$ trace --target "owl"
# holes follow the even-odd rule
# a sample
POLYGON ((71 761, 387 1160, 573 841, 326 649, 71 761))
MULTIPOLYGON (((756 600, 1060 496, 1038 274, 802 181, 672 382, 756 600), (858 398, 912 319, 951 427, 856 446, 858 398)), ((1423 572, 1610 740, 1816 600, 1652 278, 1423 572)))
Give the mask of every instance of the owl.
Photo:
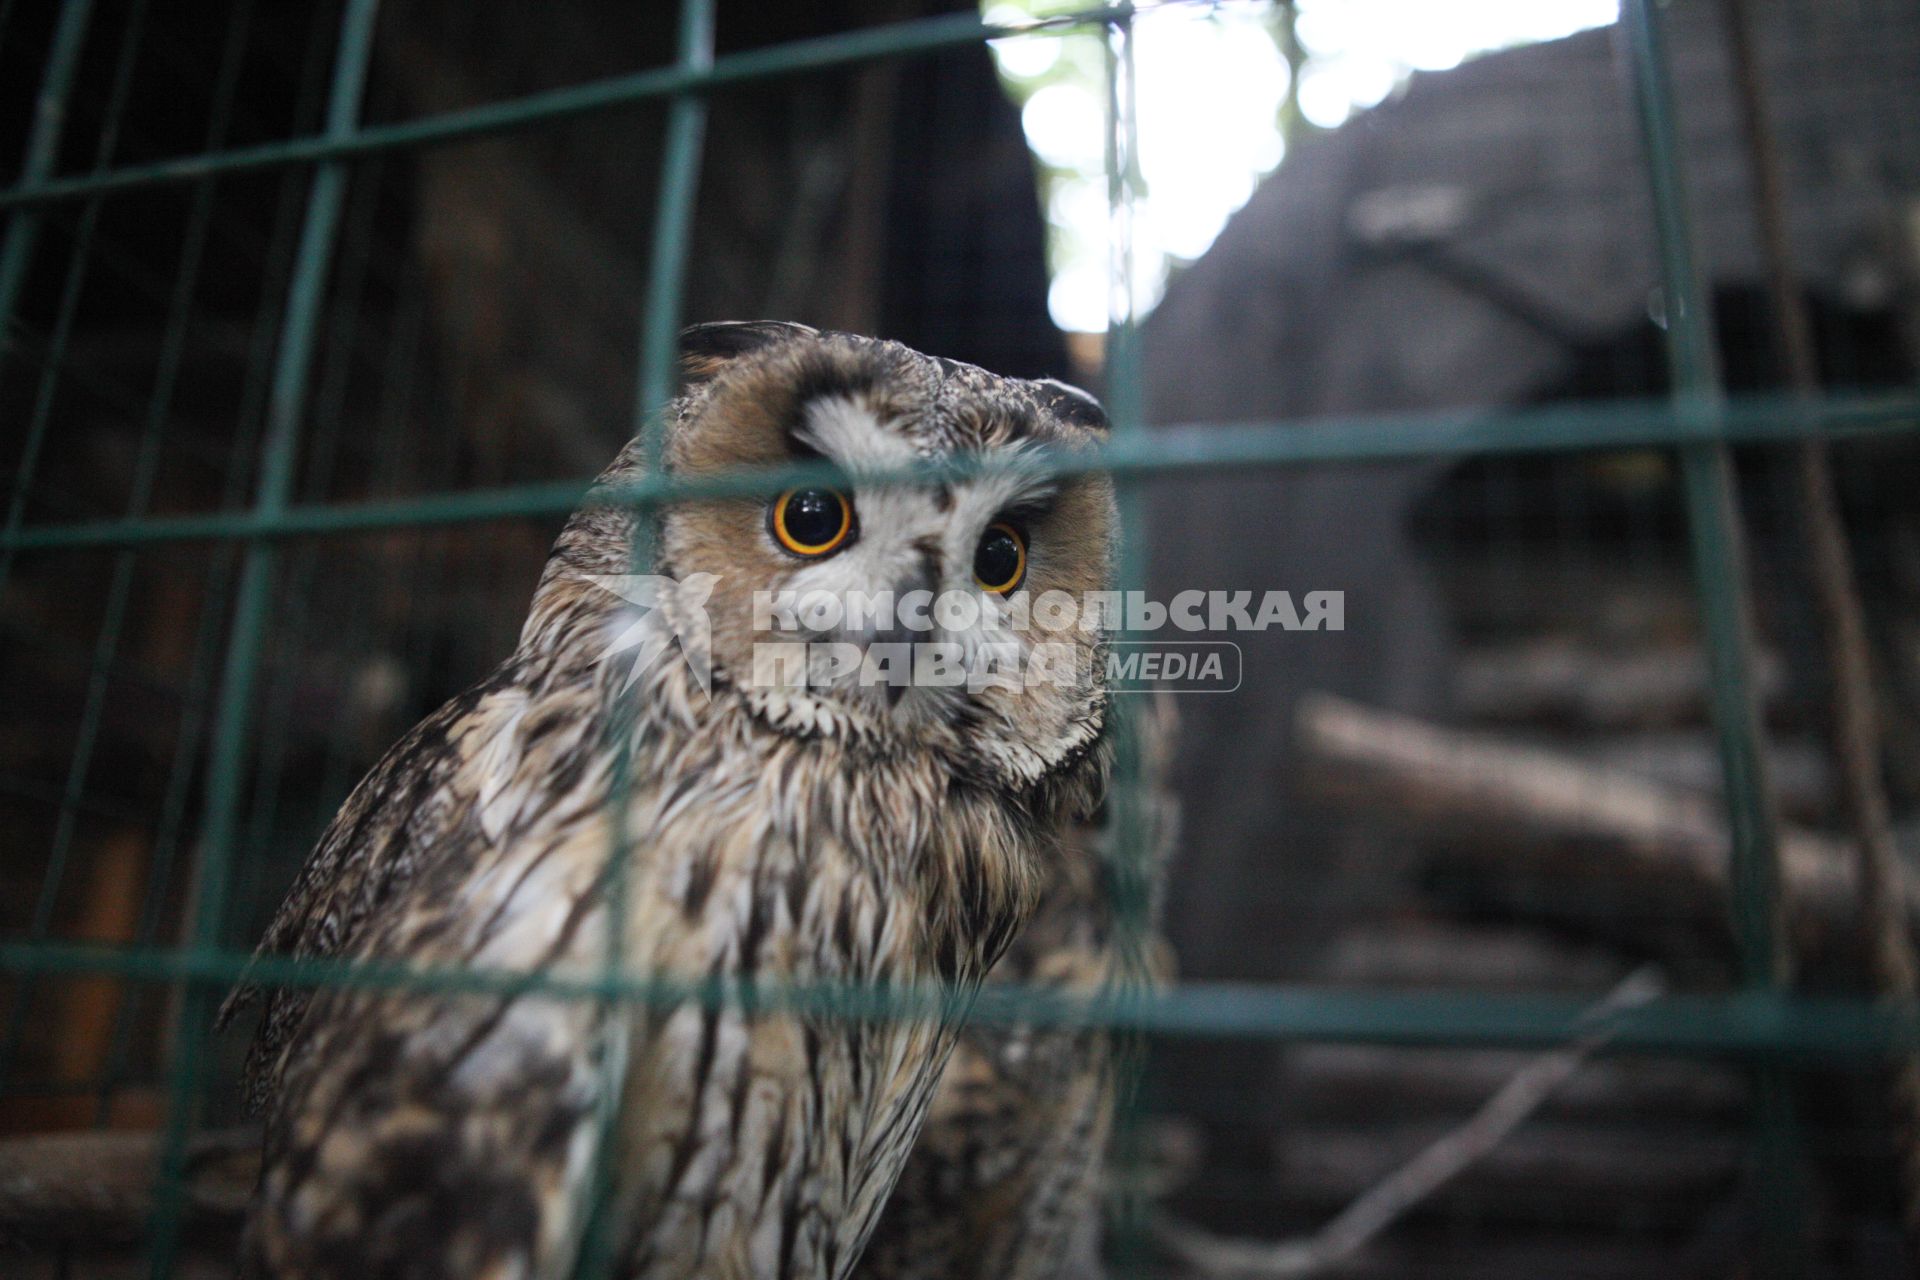
POLYGON ((1097 474, 1057 474, 1026 459, 1096 449, 1107 429, 1096 401, 1060 383, 1011 380, 891 343, 776 322, 696 326, 683 342, 684 393, 668 411, 662 465, 682 478, 815 461, 842 477, 764 498, 685 499, 644 517, 608 494, 641 475, 643 449, 630 442, 561 533, 536 590, 516 651, 493 673, 411 730, 361 782, 321 839, 265 936, 261 953, 592 980, 616 953, 627 972, 663 979, 655 998, 629 1004, 521 990, 461 993, 355 984, 312 991, 241 986, 222 1018, 265 996, 246 1087, 266 1121, 262 1167, 241 1250, 247 1272, 285 1278, 540 1278, 570 1275, 589 1229, 620 1277, 850 1275, 915 1145, 957 1037, 959 1011, 1068 865, 1068 830, 1100 806, 1110 759, 1103 635, 1098 625, 1020 626, 1020 605, 1050 591, 1084 601, 1108 580, 1116 514, 1109 481, 1097 474), (938 989, 954 997, 916 1016, 851 1017, 824 1007, 709 998, 732 983, 938 989), (876 680, 869 657, 906 639, 1006 673, 1050 645, 1045 679, 876 680), (943 603, 903 633, 900 608, 821 614, 778 602, 915 596, 943 603), (643 533, 654 550, 645 610, 629 592, 631 547, 643 533), (964 464, 935 483, 885 483, 878 474, 941 459, 964 464))

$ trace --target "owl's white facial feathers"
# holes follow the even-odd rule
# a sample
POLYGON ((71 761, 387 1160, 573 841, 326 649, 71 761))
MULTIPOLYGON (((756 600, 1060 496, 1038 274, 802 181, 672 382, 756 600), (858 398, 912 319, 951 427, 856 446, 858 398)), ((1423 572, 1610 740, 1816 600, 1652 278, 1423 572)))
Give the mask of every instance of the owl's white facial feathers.
POLYGON ((865 402, 853 396, 833 395, 817 398, 803 408, 801 424, 794 433, 800 441, 855 474, 905 467, 920 459, 920 452, 906 436, 888 428, 865 402))
MULTIPOLYGON (((867 628, 808 633, 808 640, 870 644, 879 640, 958 644, 963 662, 973 666, 987 646, 1017 646, 1024 659, 1029 637, 1009 626, 1010 610, 1004 597, 977 586, 972 568, 979 541, 990 525, 1015 507, 1046 501, 1057 488, 1043 472, 1007 468, 933 487, 885 483, 859 486, 860 476, 897 472, 937 456, 853 396, 827 396, 806 405, 796 438, 855 477, 853 503, 859 536, 845 550, 812 562, 798 562, 786 585, 797 593, 825 592, 845 602, 859 592, 870 598, 889 592, 896 604, 910 592, 923 591, 934 597, 965 591, 980 602, 973 625, 902 633, 867 628)), ((849 675, 837 689, 907 726, 940 716, 943 705, 969 696, 963 687, 911 687, 892 702, 884 685, 865 685, 849 675)), ((1001 460, 1034 451, 1018 440, 996 451, 1001 460)))

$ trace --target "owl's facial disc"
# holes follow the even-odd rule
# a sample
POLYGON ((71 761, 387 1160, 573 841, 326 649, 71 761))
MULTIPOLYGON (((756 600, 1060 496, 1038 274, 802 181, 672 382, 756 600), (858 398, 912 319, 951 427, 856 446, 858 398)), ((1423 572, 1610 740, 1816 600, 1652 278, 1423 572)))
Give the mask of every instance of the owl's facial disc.
POLYGON ((804 406, 792 434, 798 452, 834 461, 855 478, 847 489, 813 486, 786 491, 766 505, 768 548, 785 558, 787 571, 773 590, 793 607, 769 610, 759 643, 807 645, 810 689, 854 703, 903 726, 962 715, 972 676, 997 671, 1004 683, 1027 669, 1031 641, 1014 623, 1031 561, 1031 529, 1043 519, 1058 491, 1057 483, 1036 474, 1000 473, 936 485, 860 484, 859 477, 942 455, 942 451, 915 445, 900 423, 885 421, 855 396, 828 396, 804 406))
POLYGON ((1020 459, 1096 447, 1105 423, 1091 398, 1057 384, 1010 379, 889 343, 846 335, 753 327, 747 346, 703 353, 669 435, 667 465, 688 476, 826 460, 845 478, 801 486, 767 499, 720 499, 675 505, 662 518, 663 555, 673 575, 713 574, 709 613, 714 674, 767 726, 785 734, 852 737, 893 749, 928 749, 951 758, 955 768, 1023 784, 1043 777, 1098 735, 1105 698, 1097 625, 1050 632, 1033 624, 1050 594, 1080 603, 1107 587, 1114 510, 1110 483, 1098 474, 1052 476, 1020 459), (1012 465, 911 485, 882 480, 920 464, 970 456, 1012 465), (1033 679, 1042 649, 1052 653, 1045 682, 1033 679))

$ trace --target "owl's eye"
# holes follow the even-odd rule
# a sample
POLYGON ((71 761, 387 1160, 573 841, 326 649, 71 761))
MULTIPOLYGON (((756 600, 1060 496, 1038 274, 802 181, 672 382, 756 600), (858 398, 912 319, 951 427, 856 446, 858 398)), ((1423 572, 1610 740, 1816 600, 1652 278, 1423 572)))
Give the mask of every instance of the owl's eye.
POLYGON ((770 524, 774 536, 781 546, 796 555, 811 558, 824 556, 836 550, 848 540, 853 528, 853 510, 850 501, 837 490, 826 488, 803 488, 783 493, 770 508, 770 524))
POLYGON ((986 530, 977 548, 974 566, 975 582, 983 589, 1000 594, 1009 594, 1021 585, 1026 571, 1027 557, 1025 537, 1016 529, 1007 523, 995 523, 986 530))

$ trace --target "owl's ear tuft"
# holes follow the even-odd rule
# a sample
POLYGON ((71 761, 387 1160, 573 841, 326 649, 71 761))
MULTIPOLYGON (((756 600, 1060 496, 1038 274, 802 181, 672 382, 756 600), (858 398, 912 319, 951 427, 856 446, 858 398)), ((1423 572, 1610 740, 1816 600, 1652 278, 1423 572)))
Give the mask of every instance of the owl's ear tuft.
POLYGON ((1110 423, 1104 407, 1096 397, 1081 389, 1050 377, 1037 382, 1041 401, 1048 411, 1060 419, 1105 435, 1110 429, 1110 423))
POLYGON ((683 380, 687 386, 695 386, 711 380, 729 362, 743 355, 782 342, 818 336, 818 330, 795 322, 763 320, 759 321, 724 321, 693 325, 682 331, 680 347, 683 380))

